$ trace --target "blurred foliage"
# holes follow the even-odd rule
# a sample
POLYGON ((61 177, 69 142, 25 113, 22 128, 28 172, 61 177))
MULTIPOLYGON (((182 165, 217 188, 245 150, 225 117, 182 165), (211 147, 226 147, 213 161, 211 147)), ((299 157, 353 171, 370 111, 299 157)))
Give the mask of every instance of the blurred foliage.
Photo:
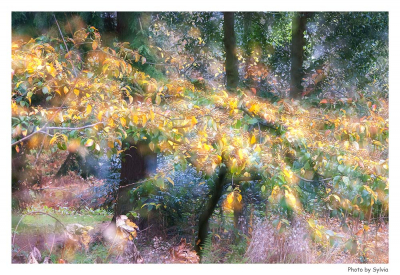
MULTIPOLYGON (((315 13, 309 18, 306 34, 304 93, 301 101, 287 99, 289 82, 292 13, 238 13, 236 17, 237 49, 241 84, 236 95, 224 91, 224 51, 222 47, 222 14, 217 12, 169 13, 131 13, 127 25, 131 34, 122 42, 118 30, 118 13, 96 13, 54 13, 13 13, 12 72, 12 140, 14 153, 38 154, 42 149, 48 152, 63 150, 117 159, 123 150, 122 143, 129 135, 135 142, 146 140, 151 150, 167 157, 167 163, 154 174, 130 187, 131 199, 135 205, 130 215, 138 219, 157 213, 168 226, 186 226, 186 235, 193 229, 213 187, 215 176, 223 166, 228 169, 220 214, 235 215, 234 201, 244 204, 246 212, 254 205, 259 216, 276 217, 274 227, 285 229, 296 214, 307 216, 314 242, 321 242, 324 246, 333 245, 340 235, 312 221, 326 214, 341 219, 346 226, 346 217, 369 221, 387 214, 389 186, 388 175, 388 46, 388 13, 315 13), (61 39, 55 17, 65 40, 61 39)), ((120 168, 109 168, 108 183, 102 190, 109 194, 115 192, 120 168)), ((245 242, 241 240, 234 248, 244 255, 245 242)))

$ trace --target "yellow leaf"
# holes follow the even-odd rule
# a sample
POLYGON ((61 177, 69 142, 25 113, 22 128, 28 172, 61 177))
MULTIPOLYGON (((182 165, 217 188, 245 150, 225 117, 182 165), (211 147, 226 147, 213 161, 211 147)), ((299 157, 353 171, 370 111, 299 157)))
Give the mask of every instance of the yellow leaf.
POLYGON ((374 145, 379 146, 383 146, 382 143, 376 140, 374 140, 373 143, 374 145))
POLYGON ((79 96, 80 91, 78 89, 74 89, 74 94, 75 92, 76 96, 79 96))
POLYGON ((54 78, 56 74, 56 71, 52 64, 49 66, 50 65, 46 66, 46 68, 49 74, 53 76, 54 78))
POLYGON ((85 147, 89 147, 93 145, 94 141, 92 139, 88 139, 85 143, 85 147))
POLYGON ((97 116, 98 120, 101 121, 102 119, 103 111, 100 111, 97 116))
POLYGON ((152 151, 154 151, 155 146, 153 142, 151 142, 150 141, 149 146, 152 151))
POLYGON ((237 194, 236 199, 237 197, 238 202, 241 202, 242 198, 242 195, 241 194, 237 194))
POLYGON ((340 197, 335 194, 331 195, 339 202, 340 202, 340 197))
POLYGON ((96 50, 96 49, 98 46, 97 40, 96 42, 95 40, 92 44, 92 49, 95 50, 96 50))
POLYGON ((65 89, 63 89, 65 94, 67 94, 69 91, 70 90, 66 87, 63 88, 65 89))
POLYGON ((137 124, 138 124, 138 116, 136 115, 134 115, 133 118, 134 123, 137 124))
POLYGON ((143 116, 142 120, 143 118, 143 122, 142 125, 145 126, 147 121, 147 117, 145 116, 143 116))
POLYGON ((231 192, 227 197, 227 201, 230 205, 233 201, 234 195, 234 192, 231 192))
POLYGON ((192 120, 191 118, 192 122, 192 125, 194 125, 198 123, 198 122, 195 116, 192 116, 192 120))
POLYGON ((254 144, 256 141, 256 139, 254 135, 252 135, 251 142, 251 144, 254 144))
POLYGON ((239 149, 238 152, 239 157, 242 161, 243 158, 243 154, 242 149, 239 149))
POLYGON ((122 117, 120 118, 121 124, 123 127, 126 127, 126 119, 122 117))
POLYGON ((86 113, 84 114, 89 115, 90 114, 92 110, 92 106, 89 104, 88 104, 86 109, 86 113))
POLYGON ((296 208, 296 199, 294 195, 286 190, 285 191, 285 196, 287 204, 293 208, 296 208))

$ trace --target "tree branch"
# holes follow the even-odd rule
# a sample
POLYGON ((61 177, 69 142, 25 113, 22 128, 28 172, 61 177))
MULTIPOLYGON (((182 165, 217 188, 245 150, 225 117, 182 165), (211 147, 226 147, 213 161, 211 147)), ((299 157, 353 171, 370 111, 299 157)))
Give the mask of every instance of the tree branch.
POLYGON ((48 130, 57 130, 66 131, 79 130, 93 127, 99 124, 105 124, 102 122, 100 122, 93 124, 80 127, 47 127, 48 122, 47 122, 44 127, 40 129, 21 139, 11 144, 11 146, 17 145, 18 144, 25 140, 29 139, 30 138, 34 135, 38 133, 42 133, 47 134, 47 133, 43 131, 48 130))
MULTIPOLYGON (((55 16, 55 14, 53 14, 54 19, 56 23, 61 36, 63 41, 66 48, 66 52, 68 53, 69 52, 68 47, 66 43, 63 35, 57 20, 55 16)), ((77 77, 77 73, 75 67, 71 61, 71 64, 73 68, 75 77, 77 77)))

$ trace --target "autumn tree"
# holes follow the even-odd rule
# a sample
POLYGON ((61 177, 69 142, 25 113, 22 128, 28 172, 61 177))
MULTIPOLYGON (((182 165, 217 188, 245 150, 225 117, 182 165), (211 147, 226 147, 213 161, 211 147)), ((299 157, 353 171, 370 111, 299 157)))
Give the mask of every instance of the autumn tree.
MULTIPOLYGON (((153 78, 133 65, 139 63, 144 64, 148 61, 138 50, 123 42, 116 43, 111 47, 103 46, 100 33, 94 26, 77 30, 73 36, 66 39, 41 37, 27 41, 18 40, 12 42, 12 147, 16 152, 24 148, 29 151, 38 150, 42 145, 35 138, 42 137, 44 150, 71 150, 79 147, 99 155, 130 157, 124 141, 132 139, 135 144, 146 143, 152 152, 172 156, 168 168, 145 177, 143 161, 131 164, 141 168, 134 181, 120 188, 129 189, 128 194, 135 194, 139 186, 154 186, 164 191, 174 184, 168 175, 174 171, 183 171, 188 165, 195 168, 213 181, 211 197, 207 198, 199 218, 196 244, 199 252, 207 237, 209 220, 221 198, 221 194, 228 191, 228 185, 254 182, 268 200, 270 210, 279 214, 281 224, 292 215, 299 215, 308 221, 315 238, 330 235, 306 215, 311 193, 321 206, 314 211, 328 209, 370 222, 376 210, 388 211, 388 122, 387 101, 381 100, 381 108, 371 107, 370 115, 360 118, 352 116, 350 107, 338 109, 311 105, 306 102, 291 102, 281 101, 273 103, 240 90, 236 93, 237 77, 227 84, 235 93, 216 86, 212 92, 196 88, 194 84, 182 78, 159 80, 153 78), (41 94, 46 94, 47 105, 31 104, 41 94), (90 45, 85 59, 81 59, 79 48, 90 45)), ((226 38, 232 39, 233 23, 233 14, 225 13, 226 38)), ((234 58, 234 43, 231 39, 226 55, 234 58)), ((228 207, 233 200, 227 200, 228 207)))

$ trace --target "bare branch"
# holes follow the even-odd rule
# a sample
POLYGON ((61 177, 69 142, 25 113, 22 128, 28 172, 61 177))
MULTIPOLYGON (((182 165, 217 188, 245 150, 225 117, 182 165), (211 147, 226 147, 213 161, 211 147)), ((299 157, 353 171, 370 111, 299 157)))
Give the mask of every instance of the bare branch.
POLYGON ((100 122, 93 124, 80 127, 47 127, 48 122, 47 122, 44 127, 40 129, 21 139, 11 144, 11 146, 13 146, 18 144, 21 142, 30 138, 34 135, 38 133, 43 133, 47 134, 47 133, 43 131, 48 130, 57 130, 66 131, 79 130, 93 127, 99 124, 105 124, 102 122, 100 122))

